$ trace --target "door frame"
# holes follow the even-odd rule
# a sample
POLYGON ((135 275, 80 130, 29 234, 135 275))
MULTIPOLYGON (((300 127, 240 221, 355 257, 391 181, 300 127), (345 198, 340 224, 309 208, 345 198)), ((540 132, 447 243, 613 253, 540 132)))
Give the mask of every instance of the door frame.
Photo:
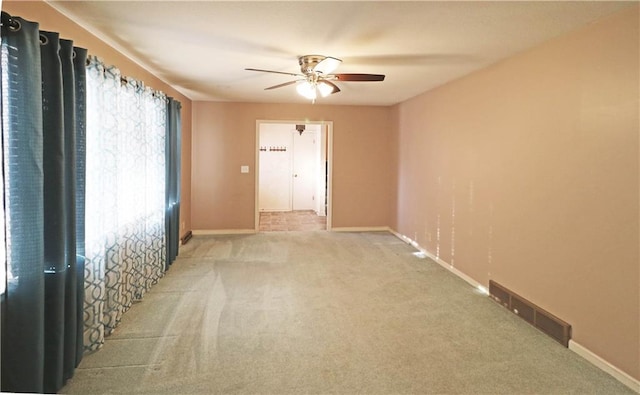
POLYGON ((284 124, 318 124, 322 127, 326 127, 327 141, 326 147, 327 147, 326 157, 327 161, 327 182, 326 189, 327 197, 326 230, 329 231, 332 229, 332 193, 333 147, 333 121, 294 120, 260 120, 256 120, 255 159, 255 194, 254 199, 255 203, 254 214, 254 222, 255 232, 259 233, 259 219, 260 215, 259 208, 259 184, 260 160, 259 156, 260 152, 260 128, 261 124, 277 123, 284 124))

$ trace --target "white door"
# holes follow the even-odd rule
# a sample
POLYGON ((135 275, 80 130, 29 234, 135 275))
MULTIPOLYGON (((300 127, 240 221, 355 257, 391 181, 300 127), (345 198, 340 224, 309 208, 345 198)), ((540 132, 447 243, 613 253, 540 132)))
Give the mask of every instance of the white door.
POLYGON ((290 132, 291 126, 279 124, 262 124, 259 131, 259 174, 258 205, 259 211, 292 211, 291 191, 292 185, 292 136, 290 132))
POLYGON ((294 130, 293 135, 293 210, 315 210, 316 206, 315 202, 317 169, 318 166, 316 153, 317 133, 311 130, 306 130, 301 134, 294 130))

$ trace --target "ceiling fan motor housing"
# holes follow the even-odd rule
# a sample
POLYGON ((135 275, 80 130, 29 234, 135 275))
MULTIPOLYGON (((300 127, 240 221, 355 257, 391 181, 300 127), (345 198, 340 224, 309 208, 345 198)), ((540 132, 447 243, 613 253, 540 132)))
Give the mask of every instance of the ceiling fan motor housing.
POLYGON ((322 60, 326 59, 326 56, 318 55, 307 55, 299 57, 299 64, 301 68, 301 72, 306 75, 313 73, 315 68, 322 60))

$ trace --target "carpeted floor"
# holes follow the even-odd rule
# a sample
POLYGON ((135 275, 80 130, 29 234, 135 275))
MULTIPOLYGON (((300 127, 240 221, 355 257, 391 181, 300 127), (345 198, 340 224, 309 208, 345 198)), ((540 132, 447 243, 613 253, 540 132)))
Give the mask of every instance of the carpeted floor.
POLYGON ((229 236, 195 237, 181 249, 179 258, 159 284, 125 314, 122 322, 101 350, 85 357, 75 375, 60 392, 87 394, 112 393, 143 393, 348 394, 570 394, 631 394, 627 387, 519 319, 432 261, 414 255, 414 249, 388 233, 342 233, 320 232, 279 232, 229 236))

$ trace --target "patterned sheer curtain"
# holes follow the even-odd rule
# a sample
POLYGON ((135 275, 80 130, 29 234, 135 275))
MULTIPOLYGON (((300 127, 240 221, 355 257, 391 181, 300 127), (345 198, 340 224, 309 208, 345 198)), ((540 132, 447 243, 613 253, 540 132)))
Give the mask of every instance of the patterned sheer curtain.
POLYGON ((105 66, 97 57, 90 57, 87 68, 87 117, 86 250, 87 262, 85 267, 84 346, 87 351, 98 349, 120 321, 124 312, 164 275, 166 260, 166 236, 165 232, 167 97, 146 87, 139 81, 122 77, 118 68, 105 66))

